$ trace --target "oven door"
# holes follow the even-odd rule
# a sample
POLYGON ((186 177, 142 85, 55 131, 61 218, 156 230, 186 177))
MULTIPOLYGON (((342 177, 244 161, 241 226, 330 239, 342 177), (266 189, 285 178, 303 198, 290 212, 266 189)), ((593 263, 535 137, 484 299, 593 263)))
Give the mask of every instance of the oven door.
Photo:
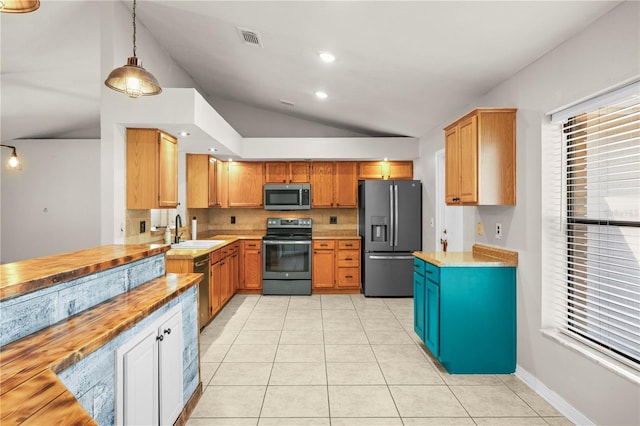
POLYGON ((307 279, 311 279, 311 240, 277 240, 263 239, 263 279, 290 279, 294 280, 307 279))

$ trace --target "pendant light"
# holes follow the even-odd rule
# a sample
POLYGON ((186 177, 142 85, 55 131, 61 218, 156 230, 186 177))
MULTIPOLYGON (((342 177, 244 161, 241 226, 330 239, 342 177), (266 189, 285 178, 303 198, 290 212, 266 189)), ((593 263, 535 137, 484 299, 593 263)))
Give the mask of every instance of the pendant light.
POLYGON ((0 147, 5 147, 11 149, 12 149, 12 153, 8 161, 8 167, 11 169, 17 169, 20 163, 19 162, 15 146, 6 145, 4 144, 0 144, 0 147))
POLYGON ((105 81, 106 86, 118 92, 124 93, 130 97, 135 98, 142 96, 147 96, 160 94, 162 90, 156 78, 150 73, 144 69, 136 56, 136 0, 133 0, 133 56, 128 58, 126 65, 113 70, 105 81))
POLYGON ((40 0, 0 0, 0 12, 7 13, 26 13, 31 12, 37 10, 40 6, 40 0))

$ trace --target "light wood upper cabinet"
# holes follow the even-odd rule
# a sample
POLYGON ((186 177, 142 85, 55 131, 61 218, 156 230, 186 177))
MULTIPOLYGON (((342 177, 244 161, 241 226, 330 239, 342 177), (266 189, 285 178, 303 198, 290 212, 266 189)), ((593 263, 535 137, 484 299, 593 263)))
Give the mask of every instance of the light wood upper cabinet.
POLYGON ((309 162, 265 162, 265 183, 310 183, 310 170, 311 166, 309 162))
POLYGON ((263 162, 232 162, 228 164, 228 207, 263 207, 263 185, 264 181, 263 166, 263 162))
POLYGON ((516 109, 512 108, 490 109, 484 108, 474 110, 445 128, 445 200, 448 205, 516 205, 516 109))
POLYGON ((187 208, 197 208, 220 207, 225 206, 226 182, 225 163, 206 154, 186 154, 186 170, 187 192, 187 208))
POLYGON ((336 162, 334 165, 334 207, 348 207, 357 208, 357 162, 336 162))
POLYGON ((405 179, 413 179, 413 161, 366 161, 358 163, 358 179, 363 180, 371 180, 380 179, 384 180, 405 179))
POLYGON ((311 179, 312 203, 312 208, 323 208, 336 207, 345 208, 349 207, 353 208, 357 207, 357 162, 313 162, 311 179))
POLYGON ((127 129, 126 167, 127 197, 127 209, 138 209, 175 208, 178 204, 178 185, 177 172, 178 156, 177 139, 170 135, 157 129, 133 129, 127 129))
POLYGON ((312 203, 312 208, 327 207, 333 207, 333 183, 334 179, 333 168, 333 162, 312 162, 311 181, 312 203))

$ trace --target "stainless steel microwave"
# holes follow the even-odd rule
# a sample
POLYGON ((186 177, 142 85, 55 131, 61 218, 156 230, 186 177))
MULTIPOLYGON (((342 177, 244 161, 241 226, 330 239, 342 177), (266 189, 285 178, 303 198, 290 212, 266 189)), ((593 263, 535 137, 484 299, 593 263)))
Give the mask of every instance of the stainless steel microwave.
POLYGON ((311 207, 311 201, 310 184, 306 183, 300 184, 264 184, 264 202, 265 210, 309 210, 311 207))

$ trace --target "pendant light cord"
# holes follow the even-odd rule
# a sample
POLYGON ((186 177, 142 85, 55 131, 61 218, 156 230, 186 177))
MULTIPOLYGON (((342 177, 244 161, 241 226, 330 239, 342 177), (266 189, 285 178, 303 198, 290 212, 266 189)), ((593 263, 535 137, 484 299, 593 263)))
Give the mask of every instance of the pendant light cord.
POLYGON ((136 0, 133 0, 133 56, 136 57, 136 0))

